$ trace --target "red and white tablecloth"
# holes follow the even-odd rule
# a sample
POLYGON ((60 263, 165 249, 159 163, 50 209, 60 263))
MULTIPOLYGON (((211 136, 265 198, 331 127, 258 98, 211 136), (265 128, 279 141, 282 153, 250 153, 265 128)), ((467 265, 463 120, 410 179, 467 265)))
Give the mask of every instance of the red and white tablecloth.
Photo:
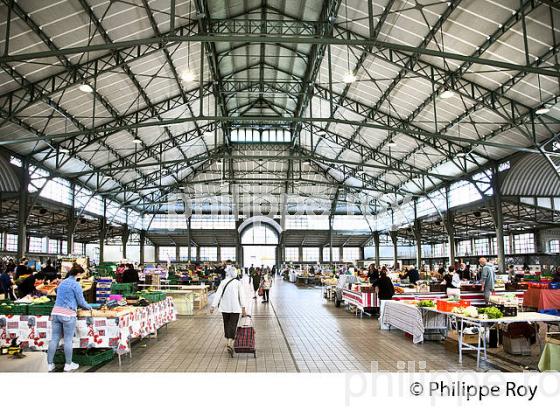
POLYGON ((342 299, 346 302, 357 306, 362 309, 367 308, 376 307, 378 306, 377 293, 375 292, 361 292, 344 289, 342 292, 342 299))
MULTIPOLYGON (((90 317, 78 318, 73 343, 73 348, 113 348, 120 354, 129 352, 131 339, 146 337, 169 322, 176 320, 176 313, 172 298, 168 298, 163 301, 151 304, 145 307, 137 307, 131 312, 115 318, 90 317)), ((0 315, 0 346, 9 345, 12 339, 17 337, 23 348, 28 348, 32 350, 47 350, 49 341, 51 337, 51 322, 49 316, 16 315, 0 315)))

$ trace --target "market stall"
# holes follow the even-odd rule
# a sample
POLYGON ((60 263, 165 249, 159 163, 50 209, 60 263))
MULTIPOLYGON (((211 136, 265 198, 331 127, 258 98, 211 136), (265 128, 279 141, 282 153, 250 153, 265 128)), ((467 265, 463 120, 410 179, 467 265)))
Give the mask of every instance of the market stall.
POLYGON ((540 310, 560 310, 560 289, 529 288, 525 292, 523 300, 523 306, 528 307, 534 308, 540 310))
POLYGON ((359 311, 362 317, 364 313, 369 314, 367 311, 379 306, 378 301, 377 294, 373 288, 359 288, 355 290, 342 289, 342 299, 347 306, 354 306, 356 309, 356 316, 359 311))
POLYGON ((448 316, 452 325, 457 329, 458 343, 459 363, 462 363, 463 352, 468 351, 477 351, 477 367, 480 367, 481 356, 487 361, 487 337, 490 329, 500 325, 518 323, 555 323, 560 325, 560 317, 533 312, 519 312, 514 316, 490 317, 484 313, 475 317, 469 316, 468 313, 445 312, 432 307, 421 307, 420 309, 430 313, 448 316), (472 329, 467 334, 465 329, 471 329, 475 328, 476 344, 468 341, 465 336, 473 333, 472 329))
MULTIPOLYGON (((145 306, 124 306, 109 310, 79 311, 75 335, 73 341, 73 348, 112 348, 120 355, 131 351, 131 340, 157 334, 158 329, 177 318, 172 298, 166 298, 165 300, 145 306)), ((51 338, 51 323, 49 314, 41 315, 14 314, 0 315, 0 346, 8 346, 15 337, 23 349, 38 350, 47 350, 48 342, 51 338)))
MULTIPOLYGON (((392 299, 396 301, 430 300, 443 299, 448 297, 447 293, 441 292, 407 292, 400 294, 395 294, 392 299)), ((461 299, 469 301, 471 305, 485 305, 484 293, 480 291, 476 292, 465 292, 461 291, 460 295, 461 299)), ((519 290, 514 292, 517 297, 522 299, 524 295, 525 290, 519 290)), ((494 293, 498 295, 503 294, 510 293, 512 292, 499 291, 494 293)))
POLYGON ((396 328, 412 335, 412 339, 415 344, 423 342, 425 333, 434 333, 447 334, 448 324, 445 316, 441 315, 436 311, 424 311, 415 304, 398 301, 385 301, 384 308, 380 320, 382 324, 391 328, 396 328))

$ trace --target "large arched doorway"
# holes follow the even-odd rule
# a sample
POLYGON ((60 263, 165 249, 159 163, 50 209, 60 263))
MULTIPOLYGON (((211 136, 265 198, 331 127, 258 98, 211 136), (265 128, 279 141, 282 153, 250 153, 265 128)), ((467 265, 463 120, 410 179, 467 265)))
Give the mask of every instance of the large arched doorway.
POLYGON ((262 223, 247 225, 241 233, 241 243, 243 247, 243 267, 260 266, 271 267, 277 264, 277 248, 279 241, 278 233, 270 224, 262 223))

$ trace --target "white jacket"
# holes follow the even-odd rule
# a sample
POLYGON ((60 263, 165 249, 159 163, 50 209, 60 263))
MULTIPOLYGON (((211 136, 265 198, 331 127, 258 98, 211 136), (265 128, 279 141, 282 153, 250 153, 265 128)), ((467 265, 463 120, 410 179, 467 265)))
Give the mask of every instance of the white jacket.
POLYGON ((247 308, 247 301, 243 286, 240 280, 231 277, 223 280, 220 284, 216 292, 212 305, 214 308, 218 308, 219 312, 232 313, 241 313, 243 307, 247 308), (225 285, 232 281, 229 285, 225 285))

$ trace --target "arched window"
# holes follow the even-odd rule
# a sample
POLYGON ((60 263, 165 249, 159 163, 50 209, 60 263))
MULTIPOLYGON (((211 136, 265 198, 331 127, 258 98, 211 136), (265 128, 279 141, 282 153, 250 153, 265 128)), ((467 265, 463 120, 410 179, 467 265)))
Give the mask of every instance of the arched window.
POLYGON ((275 245, 279 243, 278 235, 276 231, 268 225, 264 224, 260 224, 258 225, 254 225, 248 228, 242 233, 241 238, 241 243, 245 245, 275 245))

